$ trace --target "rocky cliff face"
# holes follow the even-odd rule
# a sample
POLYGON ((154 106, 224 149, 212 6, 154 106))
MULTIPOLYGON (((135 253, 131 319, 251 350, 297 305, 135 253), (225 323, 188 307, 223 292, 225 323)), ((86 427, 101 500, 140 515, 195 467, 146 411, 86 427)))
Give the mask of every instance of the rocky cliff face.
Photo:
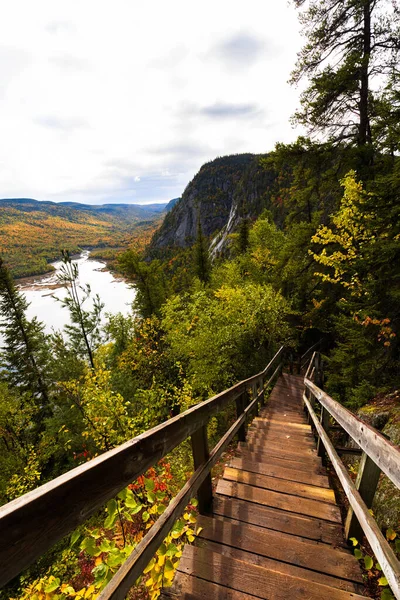
POLYGON ((156 252, 168 247, 186 247, 192 245, 196 239, 199 219, 204 235, 210 239, 213 252, 221 250, 227 236, 244 216, 255 216, 261 212, 263 208, 268 207, 271 189, 275 176, 274 172, 269 172, 260 166, 260 159, 266 155, 242 154, 218 158, 204 165, 188 185, 181 198, 166 216, 161 227, 155 234, 151 243, 150 252, 156 252))

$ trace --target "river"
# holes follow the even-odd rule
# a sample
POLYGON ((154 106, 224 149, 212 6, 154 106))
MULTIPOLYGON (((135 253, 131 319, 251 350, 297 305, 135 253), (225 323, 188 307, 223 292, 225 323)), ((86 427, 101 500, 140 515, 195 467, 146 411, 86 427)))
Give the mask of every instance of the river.
MULTIPOLYGON (((122 279, 116 277, 106 269, 105 263, 97 260, 90 260, 90 251, 85 251, 73 262, 77 262, 79 269, 79 279, 81 284, 90 284, 93 297, 97 292, 105 306, 103 310, 103 323, 107 313, 114 314, 120 312, 125 315, 129 314, 135 295, 135 290, 122 279)), ((27 312, 28 318, 36 317, 45 324, 45 330, 49 333, 55 330, 62 330, 65 325, 70 322, 68 310, 55 300, 52 295, 61 298, 65 296, 66 290, 62 287, 54 287, 57 283, 56 275, 63 263, 57 262, 52 264, 57 270, 50 275, 42 277, 19 286, 19 290, 23 293, 30 305, 27 312)), ((91 305, 88 299, 83 307, 89 309, 91 305)))

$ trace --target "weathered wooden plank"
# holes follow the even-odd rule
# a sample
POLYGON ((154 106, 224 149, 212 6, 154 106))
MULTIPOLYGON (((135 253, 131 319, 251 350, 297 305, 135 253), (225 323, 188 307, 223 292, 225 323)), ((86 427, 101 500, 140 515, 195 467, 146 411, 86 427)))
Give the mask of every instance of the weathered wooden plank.
POLYGON ((253 525, 242 523, 236 523, 205 517, 198 517, 198 524, 202 527, 201 538, 237 548, 263 556, 343 579, 359 583, 363 581, 358 562, 353 554, 324 545, 313 542, 281 532, 266 529, 261 530, 253 525))
POLYGON ((306 484, 325 488, 329 488, 329 481, 327 475, 321 475, 316 473, 317 469, 309 471, 299 471, 296 462, 292 468, 282 466, 282 461, 278 459, 280 465, 274 465, 271 460, 269 463, 261 463, 250 459, 238 458, 234 458, 230 461, 229 465, 235 468, 247 471, 261 474, 282 479, 306 484))
POLYGON ((343 529, 341 524, 336 524, 319 519, 280 510, 229 497, 221 496, 217 494, 214 499, 213 508, 213 514, 232 519, 245 522, 269 529, 280 531, 304 538, 338 546, 344 546, 343 529))
POLYGON ((314 486, 264 475, 254 473, 234 468, 228 466, 225 469, 223 477, 227 480, 240 482, 241 483, 292 495, 318 500, 332 504, 336 504, 335 497, 333 490, 321 487, 314 486))
POLYGON ((270 420, 278 419, 282 422, 285 422, 293 424, 302 424, 307 425, 307 421, 306 418, 300 415, 296 415, 296 416, 286 413, 286 411, 282 411, 277 409, 272 410, 272 409, 268 412, 260 412, 261 417, 269 421, 270 420))
POLYGON ((215 583, 223 582, 225 586, 241 592, 253 594, 254 596, 268 600, 320 600, 327 597, 331 600, 359 600, 364 597, 353 593, 327 586, 305 579, 300 578, 248 563, 217 553, 212 553, 203 548, 186 546, 178 568, 179 572, 185 573, 215 583))
POLYGON ((256 454, 268 454, 277 456, 293 461, 304 462, 308 462, 316 464, 321 464, 321 461, 315 450, 309 449, 299 449, 299 451, 288 451, 282 452, 285 448, 283 444, 271 444, 267 442, 264 444, 254 444, 250 442, 246 443, 240 442, 237 449, 246 449, 256 454))
POLYGON ((276 424, 283 427, 297 430, 311 432, 311 426, 305 422, 303 423, 291 423, 281 419, 275 418, 270 419, 263 417, 258 417, 254 419, 254 423, 258 426, 265 424, 267 426, 276 424))
POLYGON ((178 571, 175 576, 173 584, 171 588, 164 588, 160 596, 161 600, 165 599, 178 600, 252 600, 258 597, 253 594, 246 594, 219 584, 195 577, 178 571))
POLYGON ((322 427, 317 416, 314 411, 311 403, 304 394, 303 399, 329 457, 350 503, 358 520, 383 571, 396 598, 400 600, 400 563, 381 532, 374 518, 372 517, 343 464, 335 450, 328 436, 322 427))
POLYGON ((295 460, 291 460, 282 455, 282 453, 278 453, 274 454, 270 452, 252 452, 247 449, 245 445, 242 445, 238 450, 238 454, 243 458, 258 462, 261 464, 280 466, 298 469, 300 471, 319 473, 324 475, 324 472, 319 459, 310 458, 304 461, 295 460))
POLYGON ((248 431, 247 441, 252 443, 273 444, 284 444, 288 448, 311 448, 315 449, 315 444, 313 440, 302 437, 293 438, 290 434, 281 433, 283 434, 275 434, 269 431, 267 433, 254 430, 248 431))
POLYGON ((274 423, 261 423, 254 420, 250 426, 249 431, 256 431, 264 434, 268 433, 272 433, 278 435, 284 434, 289 435, 293 438, 302 438, 312 440, 314 440, 313 434, 310 427, 302 430, 294 429, 286 424, 287 425, 278 425, 274 423))
POLYGON ((334 400, 309 380, 305 380, 305 384, 315 397, 328 411, 334 418, 353 439, 398 488, 400 488, 400 449, 387 440, 381 433, 354 415, 342 405, 334 400))
MULTIPOLYGON (((211 541, 209 540, 207 535, 206 548, 212 552, 217 552, 225 556, 235 558, 244 562, 248 562, 280 573, 294 576, 337 588, 355 593, 362 593, 363 586, 352 581, 341 579, 322 573, 294 565, 279 561, 238 548, 211 541)), ((201 547, 201 539, 195 544, 201 547)), ((320 543, 318 547, 329 547, 320 543)))
POLYGON ((277 508, 298 514, 311 516, 327 520, 332 522, 341 523, 340 509, 336 506, 315 500, 308 499, 259 488, 236 482, 227 481, 223 479, 218 482, 216 493, 271 507, 277 508))

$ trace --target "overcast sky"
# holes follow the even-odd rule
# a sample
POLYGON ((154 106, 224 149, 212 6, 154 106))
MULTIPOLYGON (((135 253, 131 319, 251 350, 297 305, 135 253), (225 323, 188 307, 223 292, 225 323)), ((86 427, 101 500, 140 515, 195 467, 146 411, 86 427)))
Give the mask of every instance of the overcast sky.
POLYGON ((277 141, 290 142, 299 134, 288 122, 297 105, 299 92, 287 84, 301 41, 296 12, 285 0, 204 0, 200 1, 164 0, 11 0, 3 3, 0 25, 0 197, 27 197, 57 201, 67 200, 90 203, 121 202, 145 203, 166 201, 179 195, 203 163, 220 155, 245 152, 266 152, 273 149, 277 141))

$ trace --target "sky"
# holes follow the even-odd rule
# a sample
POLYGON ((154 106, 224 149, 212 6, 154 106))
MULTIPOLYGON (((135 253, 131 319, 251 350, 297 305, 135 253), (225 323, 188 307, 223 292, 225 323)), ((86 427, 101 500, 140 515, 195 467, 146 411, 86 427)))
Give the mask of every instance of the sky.
POLYGON ((293 142, 301 132, 290 124, 289 119, 299 104, 299 92, 287 83, 302 44, 296 10, 285 0, 204 0, 200 2, 176 0, 163 1, 113 0, 14 0, 3 3, 0 28, 0 197, 30 197, 42 200, 82 202, 96 204, 111 202, 139 203, 164 202, 179 196, 203 163, 222 155, 246 152, 261 153, 273 150, 276 142, 293 142))

